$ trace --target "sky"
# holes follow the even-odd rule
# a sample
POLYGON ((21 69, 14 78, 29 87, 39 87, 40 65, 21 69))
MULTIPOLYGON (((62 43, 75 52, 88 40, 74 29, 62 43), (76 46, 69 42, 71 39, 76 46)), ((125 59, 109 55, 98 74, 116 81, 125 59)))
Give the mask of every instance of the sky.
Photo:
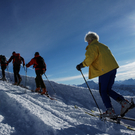
MULTIPOLYGON (((85 35, 90 31, 96 32, 99 36, 99 42, 103 43, 109 47, 120 67, 118 70, 116 80, 122 80, 131 78, 135 79, 135 69, 134 71, 135 63, 135 7, 134 9, 135 1, 133 0, 101 0, 39 0, 4 0, 0 2, 0 54, 7 56, 7 61, 11 56, 13 51, 15 51, 21 55, 25 60, 27 64, 34 56, 35 52, 39 52, 40 54, 45 60, 47 67, 46 74, 49 80, 65 84, 80 84, 85 83, 83 79, 80 72, 76 70, 76 65, 81 63, 85 59, 85 55, 87 43, 84 40, 85 35)), ((20 73, 22 75, 26 75, 35 77, 35 72, 32 66, 27 70, 27 74, 22 66, 20 73)), ((85 67, 82 71, 88 81, 88 67, 85 67)), ((7 71, 13 72, 13 68, 12 63, 10 63, 7 71)), ((98 81, 98 78, 95 78, 94 81, 98 81)), ((46 80, 45 76, 42 77, 46 80)))

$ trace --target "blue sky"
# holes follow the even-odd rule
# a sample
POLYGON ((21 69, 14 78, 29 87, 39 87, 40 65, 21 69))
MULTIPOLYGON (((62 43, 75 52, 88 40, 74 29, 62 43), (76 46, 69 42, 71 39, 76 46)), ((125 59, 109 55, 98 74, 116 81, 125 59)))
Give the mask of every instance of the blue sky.
MULTIPOLYGON (((13 51, 20 53, 22 57, 24 57, 26 64, 34 57, 34 54, 37 50, 44 59, 47 65, 47 70, 46 74, 49 80, 55 81, 59 83, 68 84, 80 84, 85 83, 79 71, 76 70, 76 65, 80 63, 84 60, 85 56, 85 49, 87 44, 84 40, 84 36, 88 31, 92 31, 96 32, 99 36, 99 41, 105 44, 110 48, 118 63, 120 67, 117 74, 116 80, 120 80, 132 78, 135 78, 135 38, 135 7, 134 9, 135 1, 133 0, 76 0, 8 0, 4 1, 0 1, 0 54, 4 55, 9 59, 13 51)), ((35 77, 35 73, 32 67, 28 69, 27 74, 35 77)), ((87 79, 88 69, 87 67, 82 70, 87 79)), ((13 73, 12 66, 12 62, 9 65, 9 71, 13 73)), ((23 75, 25 75, 24 69, 22 67, 20 73, 23 75)), ((97 78, 93 80, 97 82, 97 78)))

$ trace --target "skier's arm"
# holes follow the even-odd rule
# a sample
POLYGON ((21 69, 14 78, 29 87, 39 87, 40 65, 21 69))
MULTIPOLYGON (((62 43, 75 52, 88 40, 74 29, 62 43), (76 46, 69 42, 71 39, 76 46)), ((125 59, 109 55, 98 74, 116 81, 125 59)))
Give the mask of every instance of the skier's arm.
POLYGON ((13 60, 13 56, 11 56, 9 60, 8 59, 7 64, 11 62, 13 60))
POLYGON ((32 59, 31 60, 27 65, 26 63, 26 67, 30 67, 31 65, 35 65, 36 64, 37 66, 36 60, 34 58, 32 59))
POLYGON ((21 61, 23 62, 23 67, 25 65, 25 61, 23 57, 21 57, 21 61))
POLYGON ((87 66, 87 67, 91 65, 96 58, 97 56, 98 55, 96 46, 89 46, 88 50, 86 51, 85 56, 86 56, 84 61, 82 63, 84 67, 87 66))

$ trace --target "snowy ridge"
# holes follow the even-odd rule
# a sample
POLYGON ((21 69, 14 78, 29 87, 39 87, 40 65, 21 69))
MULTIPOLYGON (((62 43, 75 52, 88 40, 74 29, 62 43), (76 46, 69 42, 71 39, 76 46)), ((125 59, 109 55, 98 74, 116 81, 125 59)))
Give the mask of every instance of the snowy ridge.
MULTIPOLYGON (((18 87, 20 86, 15 86, 10 83, 0 81, 0 135, 58 135, 93 135, 108 134, 112 135, 116 134, 121 135, 131 135, 135 134, 135 132, 127 129, 123 126, 108 122, 104 122, 94 117, 90 116, 86 114, 82 111, 74 108, 74 104, 75 105, 85 108, 85 110, 92 109, 98 111, 94 102, 90 94, 88 89, 84 88, 60 84, 54 82, 50 82, 57 93, 55 94, 47 80, 45 83, 50 95, 55 97, 58 100, 51 100, 48 98, 32 92, 24 88, 18 87)), ((92 92, 100 107, 104 112, 105 109, 99 94, 97 90, 92 89, 92 92)), ((30 88, 34 88, 35 86, 34 78, 30 77, 27 77, 27 85, 30 88)), ((116 113, 120 113, 120 106, 114 100, 113 103, 116 113)), ((134 111, 135 113, 135 108, 126 115, 129 117, 135 118, 134 111)), ((135 122, 125 121, 124 122, 133 126, 135 125, 135 122)), ((135 95, 131 95, 133 96, 128 96, 125 98, 130 99, 131 97, 135 100, 135 95)), ((25 83, 25 78, 23 78, 23 83, 25 83)))
MULTIPOLYGON (((113 89, 119 91, 117 92, 124 93, 126 95, 135 95, 135 80, 133 79, 127 79, 129 80, 120 81, 116 81, 113 86, 113 89)), ((97 89, 95 90, 99 89, 99 88, 98 84, 93 81, 89 81, 87 82, 92 89, 97 89)), ((87 88, 87 87, 86 83, 84 83, 80 85, 77 86, 82 87, 87 88)))

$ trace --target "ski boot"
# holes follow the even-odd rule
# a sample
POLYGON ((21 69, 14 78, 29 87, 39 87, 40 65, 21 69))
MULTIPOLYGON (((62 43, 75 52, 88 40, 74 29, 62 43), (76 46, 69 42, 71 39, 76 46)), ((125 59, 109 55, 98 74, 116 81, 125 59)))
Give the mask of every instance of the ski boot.
POLYGON ((129 100, 124 100, 120 102, 121 106, 121 114, 120 114, 122 118, 131 108, 132 110, 135 106, 135 105, 132 98, 131 97, 131 102, 127 101, 129 100))
POLYGON ((100 115, 101 120, 103 118, 109 117, 108 118, 115 120, 117 119, 117 116, 113 108, 109 108, 106 110, 107 111, 100 115))
POLYGON ((7 81, 5 77, 2 77, 3 82, 4 81, 7 81))
POLYGON ((46 92, 46 88, 43 88, 43 92, 42 90, 41 95, 46 94, 44 95, 48 95, 47 90, 46 92))
POLYGON ((19 85, 21 83, 22 79, 20 78, 19 77, 19 81, 17 85, 19 85))
POLYGON ((16 82, 14 83, 13 84, 13 85, 17 85, 17 82, 16 82))
POLYGON ((36 87, 35 92, 39 92, 40 91, 40 87, 38 88, 37 89, 36 87))

